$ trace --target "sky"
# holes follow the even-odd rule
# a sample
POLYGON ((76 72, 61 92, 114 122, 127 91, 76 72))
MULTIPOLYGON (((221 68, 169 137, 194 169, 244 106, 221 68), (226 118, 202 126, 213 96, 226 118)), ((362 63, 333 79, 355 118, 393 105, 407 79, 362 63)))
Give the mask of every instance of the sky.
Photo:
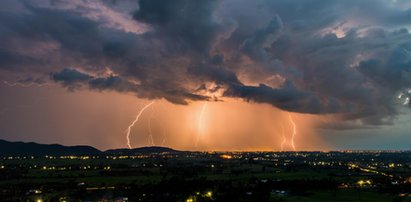
POLYGON ((2 0, 0 5, 0 139, 12 141, 33 141, 46 144, 55 143, 67 145, 90 145, 103 150, 108 149, 159 145, 184 150, 211 150, 262 151, 374 149, 411 150, 410 98, 411 94, 411 1, 407 0, 255 0, 214 0, 202 1, 180 0, 2 0))

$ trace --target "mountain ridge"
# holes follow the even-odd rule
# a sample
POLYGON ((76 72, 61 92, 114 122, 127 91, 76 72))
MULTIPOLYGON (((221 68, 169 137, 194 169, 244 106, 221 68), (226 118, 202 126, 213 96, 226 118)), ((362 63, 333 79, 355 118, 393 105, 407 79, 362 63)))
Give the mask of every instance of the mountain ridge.
POLYGON ((111 149, 104 151, 98 149, 91 146, 85 145, 66 146, 59 144, 42 144, 34 142, 28 142, 16 141, 14 142, 0 139, 0 156, 19 156, 26 155, 39 156, 52 155, 56 156, 67 155, 102 155, 106 154, 115 155, 131 155, 145 153, 151 153, 174 152, 178 152, 178 151, 167 147, 153 146, 149 146, 130 149, 127 148, 111 149))

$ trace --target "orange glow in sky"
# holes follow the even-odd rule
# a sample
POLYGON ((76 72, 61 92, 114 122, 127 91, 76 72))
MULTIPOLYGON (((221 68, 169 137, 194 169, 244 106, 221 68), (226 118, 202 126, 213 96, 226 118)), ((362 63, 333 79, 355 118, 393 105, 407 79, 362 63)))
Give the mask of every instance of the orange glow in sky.
POLYGON ((316 117, 311 115, 305 115, 294 113, 285 112, 268 105, 261 104, 249 103, 233 99, 216 102, 193 102, 186 106, 176 105, 167 102, 163 102, 162 107, 158 104, 152 104, 153 109, 157 111, 151 122, 151 132, 149 126, 145 120, 150 119, 149 113, 141 115, 141 122, 135 125, 131 137, 131 143, 137 147, 147 145, 147 136, 151 133, 155 142, 157 143, 164 142, 163 129, 167 134, 167 140, 164 145, 175 148, 187 150, 214 150, 218 151, 225 150, 266 150, 270 151, 289 150, 312 150, 327 148, 316 137, 313 128, 316 122, 316 117), (297 130, 302 132, 297 134, 297 130))
MULTIPOLYGON (((293 135, 293 126, 290 121, 289 112, 280 110, 270 105, 246 102, 238 99, 226 99, 222 101, 198 102, 191 102, 187 105, 178 105, 162 100, 149 100, 136 98, 134 95, 111 92, 101 92, 79 91, 68 93, 63 89, 56 87, 38 88, 37 94, 53 93, 53 97, 46 97, 36 103, 35 107, 25 110, 33 114, 42 114, 43 122, 31 116, 8 117, 9 121, 19 120, 22 124, 35 129, 30 131, 31 138, 20 136, 15 138, 26 138, 30 141, 46 143, 57 143, 62 142, 66 145, 90 145, 103 150, 114 148, 124 148, 129 147, 125 132, 136 119, 136 115, 141 115, 131 128, 129 138, 131 147, 152 146, 152 142, 158 146, 165 146, 182 150, 198 150, 219 151, 234 150, 241 151, 248 150, 252 151, 259 150, 271 151, 294 150, 291 142, 293 135), (140 114, 140 110, 154 101, 145 111, 140 114), (52 136, 43 136, 43 134, 55 134, 52 136), (47 127, 47 132, 41 129, 47 127)), ((315 150, 330 149, 317 137, 316 124, 321 123, 328 118, 324 116, 290 113, 298 132, 294 139, 296 150, 315 150)), ((20 127, 21 131, 14 129, 17 134, 30 134, 20 127)), ((25 94, 26 88, 20 88, 25 94)))

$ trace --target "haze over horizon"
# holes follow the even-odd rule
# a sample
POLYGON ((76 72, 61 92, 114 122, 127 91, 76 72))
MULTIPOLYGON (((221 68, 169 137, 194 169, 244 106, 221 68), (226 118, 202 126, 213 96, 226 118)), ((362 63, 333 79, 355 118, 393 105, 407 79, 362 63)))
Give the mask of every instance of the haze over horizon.
POLYGON ((411 2, 407 0, 328 0, 292 0, 286 1, 260 0, 251 2, 246 0, 217 0, 201 1, 179 0, 77 0, 3 0, 0 4, 0 139, 48 144, 55 143, 66 145, 90 145, 101 150, 158 145, 183 150, 311 150, 379 149, 411 150, 411 112, 411 2))

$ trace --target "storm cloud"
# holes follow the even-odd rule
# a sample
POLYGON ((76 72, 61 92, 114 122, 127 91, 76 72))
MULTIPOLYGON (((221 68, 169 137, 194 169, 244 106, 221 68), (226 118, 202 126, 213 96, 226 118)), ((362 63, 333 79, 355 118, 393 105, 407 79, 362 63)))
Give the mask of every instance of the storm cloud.
POLYGON ((71 90, 86 89, 101 91, 107 90, 132 93, 141 98, 156 99, 163 98, 175 104, 185 104, 200 100, 223 100, 227 97, 268 104, 286 111, 315 114, 336 114, 345 122, 355 121, 364 126, 373 125, 391 124, 403 106, 403 101, 398 99, 399 94, 407 95, 411 86, 411 35, 409 31, 411 24, 411 5, 410 1, 368 0, 361 1, 351 0, 344 1, 302 0, 276 1, 216 0, 202 1, 180 0, 73 1, 55 0, 8 0, 0 2, 0 69, 4 76, 18 72, 30 78, 48 79, 71 90))

